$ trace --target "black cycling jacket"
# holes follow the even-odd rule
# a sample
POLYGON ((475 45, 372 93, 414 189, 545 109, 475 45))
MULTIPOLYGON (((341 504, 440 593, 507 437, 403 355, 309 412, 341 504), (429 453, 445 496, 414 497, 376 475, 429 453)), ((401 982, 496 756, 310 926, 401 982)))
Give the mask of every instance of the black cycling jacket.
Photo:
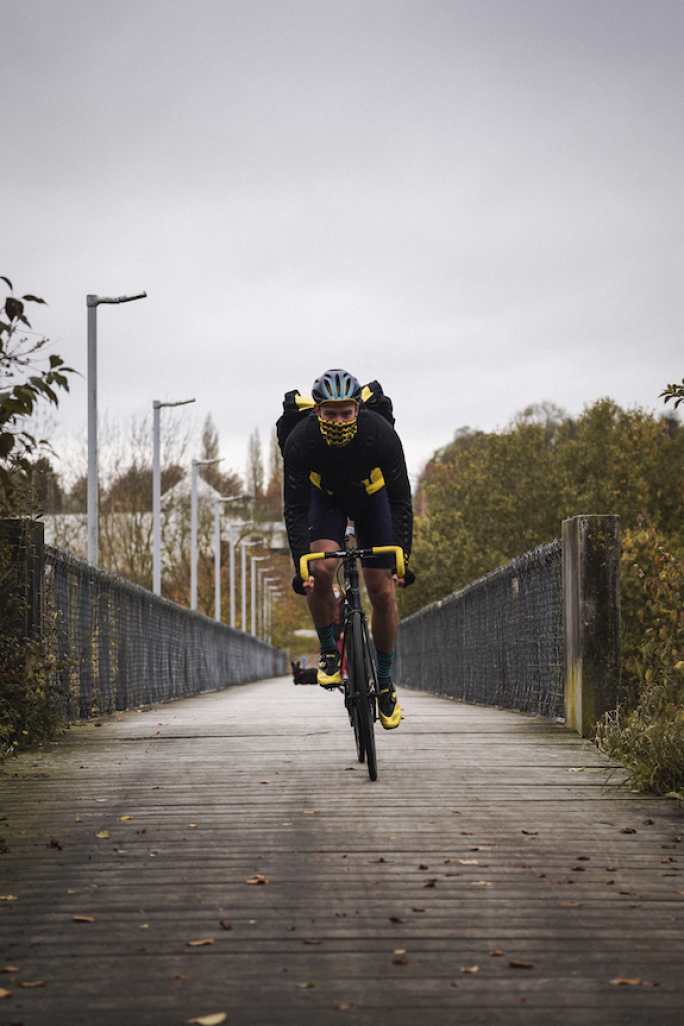
POLYGON ((284 448, 284 514, 289 542, 297 573, 301 556, 309 552, 308 517, 311 483, 329 493, 337 507, 351 517, 367 496, 385 486, 391 511, 394 543, 408 556, 411 550, 413 522, 411 492, 402 445, 397 433, 385 418, 373 411, 361 408, 358 415, 358 428, 355 437, 344 447, 329 446, 321 433, 316 414, 312 413, 291 431, 284 448))

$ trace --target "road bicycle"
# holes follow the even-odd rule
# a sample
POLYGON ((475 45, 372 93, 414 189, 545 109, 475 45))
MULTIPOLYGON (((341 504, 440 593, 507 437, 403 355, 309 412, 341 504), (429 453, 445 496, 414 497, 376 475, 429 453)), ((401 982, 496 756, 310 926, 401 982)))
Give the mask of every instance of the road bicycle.
POLYGON ((355 738, 358 762, 366 762, 370 779, 377 780, 377 764, 374 731, 374 724, 377 717, 378 690, 374 658, 367 619, 361 603, 359 580, 358 560, 389 553, 395 554, 398 577, 404 577, 404 558, 402 548, 395 546, 379 546, 361 549, 351 546, 349 531, 345 537, 345 550, 305 554, 300 561, 300 575, 306 581, 310 575, 309 563, 317 560, 337 558, 341 561, 339 570, 342 574, 345 599, 342 653, 342 684, 326 686, 328 690, 340 690, 344 695, 346 707, 355 738))

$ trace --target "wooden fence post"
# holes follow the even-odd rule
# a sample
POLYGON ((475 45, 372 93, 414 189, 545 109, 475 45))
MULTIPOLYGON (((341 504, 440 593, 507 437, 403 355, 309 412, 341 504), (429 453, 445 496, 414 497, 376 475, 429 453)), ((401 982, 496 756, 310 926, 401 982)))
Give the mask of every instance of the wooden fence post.
POLYGON ((621 669, 620 560, 619 515, 580 515, 562 522, 565 661, 565 724, 584 737, 594 736, 596 724, 603 714, 616 707, 621 669))

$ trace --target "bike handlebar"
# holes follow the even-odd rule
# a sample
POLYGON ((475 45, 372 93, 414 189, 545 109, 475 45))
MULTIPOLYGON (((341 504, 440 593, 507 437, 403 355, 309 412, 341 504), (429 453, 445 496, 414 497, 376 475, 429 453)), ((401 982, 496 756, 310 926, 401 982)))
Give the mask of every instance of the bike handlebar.
POLYGON ((316 560, 331 558, 344 558, 351 555, 355 558, 362 558, 370 556, 391 553, 395 554, 397 575, 401 580, 405 575, 404 551, 398 546, 376 546, 371 548, 361 549, 352 549, 330 552, 322 552, 308 553, 300 558, 300 576, 305 582, 309 576, 309 563, 316 560))

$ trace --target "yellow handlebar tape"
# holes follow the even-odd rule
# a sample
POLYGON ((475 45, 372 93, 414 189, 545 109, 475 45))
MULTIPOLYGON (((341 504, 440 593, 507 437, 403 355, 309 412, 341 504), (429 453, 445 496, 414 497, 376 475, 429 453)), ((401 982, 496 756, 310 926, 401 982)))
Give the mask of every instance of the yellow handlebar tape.
MULTIPOLYGON (((378 555, 388 553, 393 553, 396 559, 397 575, 400 579, 404 577, 405 573, 404 557, 402 549, 397 546, 378 546, 372 548, 372 553, 378 555)), ((308 580, 309 574, 309 563, 316 560, 324 559, 326 555, 323 551, 316 553, 309 553, 301 557, 300 562, 300 575, 303 581, 308 580)))
POLYGON ((303 581, 306 581, 310 575, 308 566, 309 562, 325 558, 325 552, 320 552, 318 553, 310 553, 301 557, 300 562, 300 575, 303 581))

